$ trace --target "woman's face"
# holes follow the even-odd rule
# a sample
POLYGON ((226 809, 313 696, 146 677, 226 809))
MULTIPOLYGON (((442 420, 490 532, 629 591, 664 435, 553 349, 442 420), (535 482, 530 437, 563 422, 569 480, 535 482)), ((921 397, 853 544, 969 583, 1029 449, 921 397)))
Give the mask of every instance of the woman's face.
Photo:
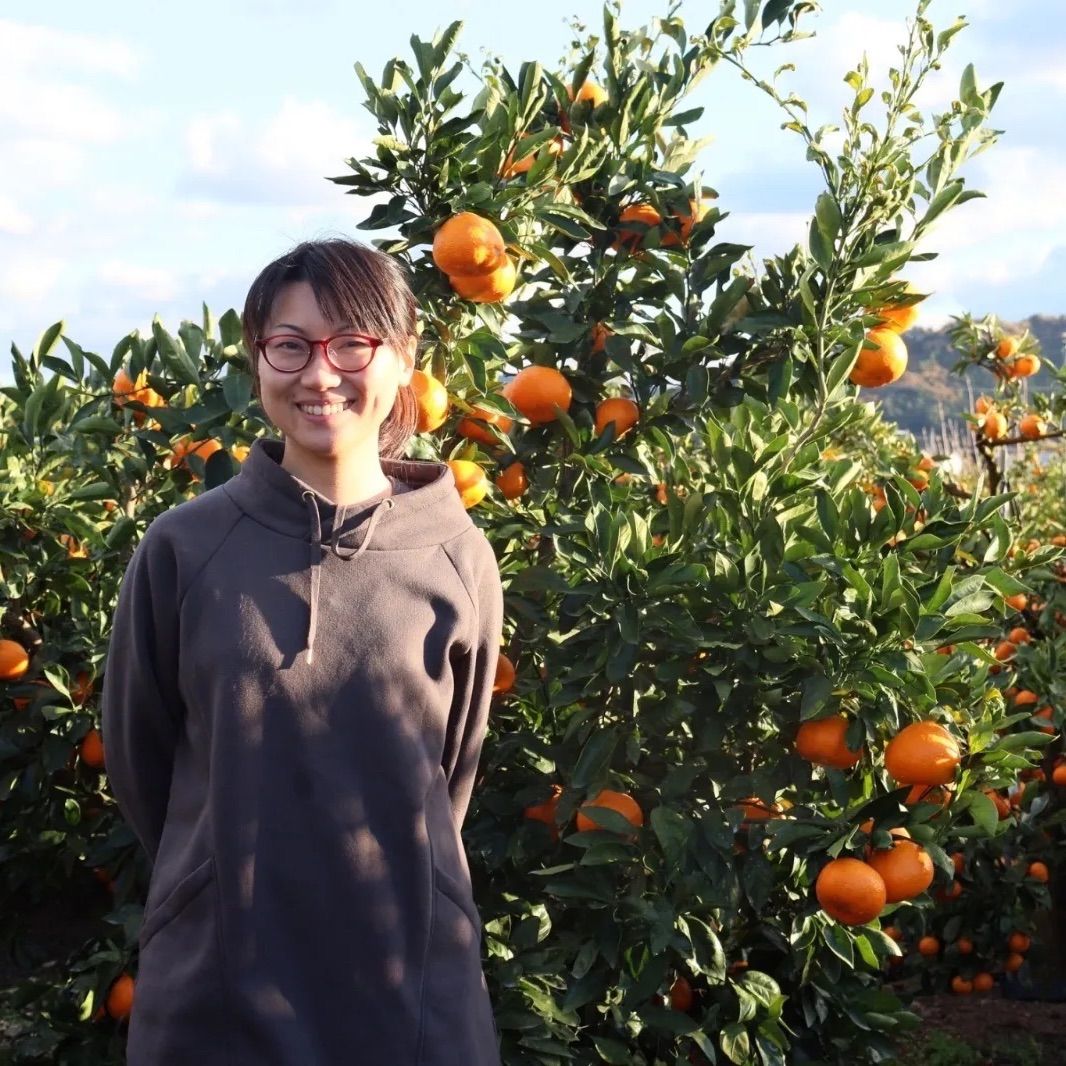
MULTIPOLYGON (((257 357, 261 399, 267 417, 285 437, 286 463, 317 467, 349 459, 361 462, 378 455, 378 430, 393 407, 399 386, 409 383, 413 371, 416 342, 414 337, 403 352, 384 344, 378 347, 369 365, 356 372, 339 371, 328 362, 321 344, 313 347, 310 362, 300 371, 285 374, 272 368, 260 352, 257 357), (325 405, 344 401, 345 410, 315 417, 300 407, 305 404, 325 405)), ((323 340, 353 327, 351 323, 327 320, 319 308, 310 283, 301 280, 282 287, 274 303, 263 336, 287 332, 313 340, 323 340)))

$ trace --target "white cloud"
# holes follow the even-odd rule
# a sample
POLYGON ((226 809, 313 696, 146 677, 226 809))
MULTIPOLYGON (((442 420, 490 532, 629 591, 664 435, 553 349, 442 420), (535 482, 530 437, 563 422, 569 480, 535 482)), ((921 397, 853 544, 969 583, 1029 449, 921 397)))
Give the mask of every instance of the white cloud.
POLYGON ((17 260, 0 268, 0 289, 4 292, 6 300, 19 304, 41 305, 50 297, 63 274, 64 263, 61 258, 23 254, 17 260))
POLYGON ((34 220, 28 213, 20 208, 12 198, 0 192, 0 232, 6 233, 10 235, 22 236, 30 234, 34 228, 34 220))
POLYGON ((134 77, 140 70, 141 62, 135 50, 125 42, 117 38, 67 32, 53 27, 26 24, 0 18, 0 70, 25 69, 47 70, 52 75, 58 70, 104 73, 128 79, 134 77))
POLYGON ((98 281, 113 288, 123 290, 135 299, 148 302, 167 302, 173 300, 181 287, 178 277, 175 273, 163 268, 142 265, 120 260, 110 260, 100 266, 96 275, 98 281))

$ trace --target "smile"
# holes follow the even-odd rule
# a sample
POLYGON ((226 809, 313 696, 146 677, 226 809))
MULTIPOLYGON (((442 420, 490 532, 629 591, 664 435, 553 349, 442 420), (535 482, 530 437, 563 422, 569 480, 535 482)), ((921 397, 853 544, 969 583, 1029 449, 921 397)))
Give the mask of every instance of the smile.
POLYGON ((297 404, 296 406, 305 413, 314 416, 332 415, 340 413, 351 406, 352 401, 343 402, 326 405, 316 404, 297 404))

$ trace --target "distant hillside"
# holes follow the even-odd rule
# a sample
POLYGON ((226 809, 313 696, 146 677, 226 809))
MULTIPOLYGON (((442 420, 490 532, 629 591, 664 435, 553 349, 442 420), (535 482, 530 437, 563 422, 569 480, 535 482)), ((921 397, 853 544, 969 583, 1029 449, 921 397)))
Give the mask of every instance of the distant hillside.
MULTIPOLYGON (((869 391, 866 397, 881 400, 885 414, 903 428, 919 436, 924 428, 939 427, 941 406, 946 419, 953 420, 970 406, 966 385, 967 379, 975 393, 992 390, 993 380, 990 374, 972 372, 964 378, 950 372, 958 357, 951 348, 946 329, 928 330, 914 327, 904 335, 909 355, 908 371, 898 383, 875 392, 869 391)), ((1066 333, 1066 316, 1053 317, 1037 315, 1016 323, 1001 322, 1005 328, 1020 333, 1027 327, 1040 342, 1042 355, 1057 367, 1063 365, 1063 338, 1066 333)), ((1045 369, 1028 381, 1030 390, 1042 391, 1051 387, 1051 374, 1045 369)))

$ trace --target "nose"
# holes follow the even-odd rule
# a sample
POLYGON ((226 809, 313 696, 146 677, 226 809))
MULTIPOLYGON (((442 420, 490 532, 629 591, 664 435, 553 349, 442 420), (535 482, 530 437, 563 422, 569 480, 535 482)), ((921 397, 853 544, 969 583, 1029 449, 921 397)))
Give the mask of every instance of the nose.
POLYGON ((321 340, 311 341, 311 352, 310 359, 301 372, 301 376, 304 381, 327 381, 335 383, 341 381, 341 374, 330 362, 326 353, 326 340, 321 340))

